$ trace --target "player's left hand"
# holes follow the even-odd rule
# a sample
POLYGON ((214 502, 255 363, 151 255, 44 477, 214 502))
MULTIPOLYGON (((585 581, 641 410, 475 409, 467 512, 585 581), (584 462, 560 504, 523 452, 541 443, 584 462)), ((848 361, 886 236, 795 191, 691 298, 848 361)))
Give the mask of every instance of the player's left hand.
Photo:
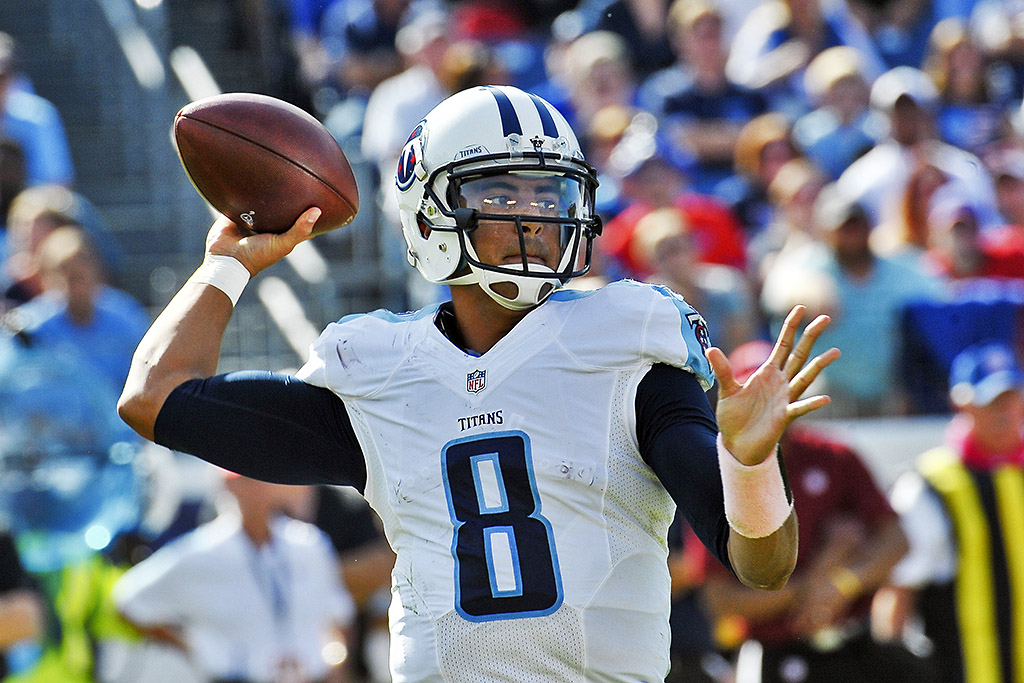
POLYGON ((755 465, 770 456, 787 426, 798 417, 829 404, 830 399, 826 394, 801 399, 802 394, 824 368, 840 356, 840 350, 832 348, 810 360, 812 347, 830 321, 829 316, 821 315, 805 327, 799 341, 794 345, 800 323, 806 311, 805 306, 799 305, 793 308, 785 320, 771 355, 744 384, 738 383, 724 351, 714 347, 707 350, 707 357, 719 381, 719 393, 716 414, 724 445, 744 465, 755 465))

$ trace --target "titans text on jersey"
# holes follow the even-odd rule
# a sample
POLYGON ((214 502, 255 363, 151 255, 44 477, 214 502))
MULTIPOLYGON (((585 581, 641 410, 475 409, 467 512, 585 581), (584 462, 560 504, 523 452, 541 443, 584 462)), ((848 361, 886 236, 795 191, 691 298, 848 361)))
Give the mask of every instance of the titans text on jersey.
POLYGON ((349 317, 327 328, 298 376, 305 382, 328 389, 342 399, 366 460, 366 497, 381 518, 396 555, 390 615, 396 673, 402 681, 471 681, 479 674, 479 662, 517 662, 515 671, 495 671, 493 680, 662 681, 667 670, 669 591, 666 536, 675 508, 672 498, 640 456, 636 433, 634 399, 638 383, 655 363, 691 371, 706 389, 713 380, 688 304, 665 290, 634 283, 618 283, 590 293, 558 291, 482 357, 465 354, 441 334, 429 309, 410 315, 378 313, 349 317), (523 657, 496 656, 512 650, 523 657), (474 373, 485 382, 466 382, 474 373))

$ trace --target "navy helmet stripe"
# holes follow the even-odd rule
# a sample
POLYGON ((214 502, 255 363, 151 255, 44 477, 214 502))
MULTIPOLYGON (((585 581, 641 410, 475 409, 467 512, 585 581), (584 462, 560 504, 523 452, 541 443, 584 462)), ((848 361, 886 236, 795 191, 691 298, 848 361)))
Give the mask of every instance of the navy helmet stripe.
POLYGON ((544 136, 552 138, 558 138, 558 133, 557 126, 546 102, 534 94, 529 94, 536 107, 542 123, 544 136))
POLYGON ((498 88, 491 86, 485 86, 488 91, 494 96, 498 107, 503 130, 503 138, 511 134, 523 134, 521 125, 513 104, 506 94, 498 88))

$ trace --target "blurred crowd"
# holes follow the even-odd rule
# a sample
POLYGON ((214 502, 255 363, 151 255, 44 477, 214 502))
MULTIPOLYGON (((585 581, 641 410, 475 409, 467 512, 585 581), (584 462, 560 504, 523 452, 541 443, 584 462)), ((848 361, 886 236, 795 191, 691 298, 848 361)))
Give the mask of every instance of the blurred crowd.
MULTIPOLYGON (((379 232, 403 259, 392 181, 400 148, 423 115, 446 96, 477 84, 512 84, 547 98, 569 119, 601 181, 597 199, 604 226, 591 274, 572 285, 586 289, 620 277, 659 283, 681 294, 706 318, 712 341, 749 372, 762 362, 786 312, 797 302, 833 318, 820 343, 844 353, 813 388, 834 397, 826 416, 846 419, 948 415, 947 442, 887 492, 853 448, 826 432, 793 429, 781 444, 801 525, 801 560, 790 586, 774 594, 747 591, 703 554, 681 522, 670 540, 674 588, 672 681, 953 681, 1009 683, 1024 672, 1024 378, 1020 375, 1024 297, 1024 2, 1013 0, 216 0, 231 8, 241 42, 260 54, 268 92, 307 108, 376 172, 362 196, 381 205, 379 232)), ((372 513, 351 490, 265 488, 137 440, 117 418, 113 406, 150 315, 133 294, 117 287, 127 260, 97 208, 75 189, 75 171, 60 115, 18 67, 19 44, 0 33, 0 512, 6 529, 0 543, 0 681, 385 681, 390 554, 372 513)), ((446 296, 410 270, 407 300, 411 309, 446 296)))

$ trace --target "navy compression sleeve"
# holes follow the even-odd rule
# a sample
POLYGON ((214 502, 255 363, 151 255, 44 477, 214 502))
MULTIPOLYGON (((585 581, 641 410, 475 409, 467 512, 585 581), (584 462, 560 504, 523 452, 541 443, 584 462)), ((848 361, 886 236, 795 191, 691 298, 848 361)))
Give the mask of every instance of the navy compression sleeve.
POLYGON ((173 390, 159 412, 154 428, 155 442, 171 449, 192 454, 221 467, 255 479, 286 484, 349 484, 362 491, 366 482, 365 461, 342 400, 328 390, 310 385, 287 375, 265 372, 236 372, 204 379, 187 381, 173 390))
POLYGON ((723 494, 717 456, 716 438, 718 431, 714 414, 706 395, 695 376, 685 370, 662 364, 655 364, 640 382, 635 401, 638 440, 642 457, 654 471, 696 534, 725 567, 730 568, 727 547, 729 528, 725 517, 723 494))

